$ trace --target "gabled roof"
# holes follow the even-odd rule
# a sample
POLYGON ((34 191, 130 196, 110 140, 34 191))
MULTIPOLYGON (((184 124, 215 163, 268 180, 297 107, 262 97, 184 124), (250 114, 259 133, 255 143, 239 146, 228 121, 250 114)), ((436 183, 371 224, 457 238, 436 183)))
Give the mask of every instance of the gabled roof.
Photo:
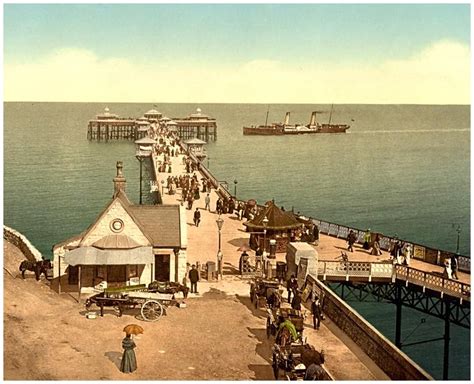
POLYGON ((261 230, 265 229, 274 230, 281 230, 292 229, 297 228, 302 226, 302 224, 296 220, 295 216, 290 212, 283 211, 276 206, 273 202, 268 202, 267 206, 263 209, 261 213, 252 220, 243 224, 251 229, 257 229, 261 230), (266 216, 268 220, 268 225, 267 223, 266 228, 263 224, 263 220, 266 216))
MULTIPOLYGON (((61 245, 65 245, 73 241, 77 241, 77 247, 83 247, 84 238, 94 229, 108 211, 112 204, 118 201, 149 242, 154 247, 168 247, 172 248, 181 247, 180 216, 179 205, 133 205, 128 198, 124 191, 120 190, 112 200, 101 212, 93 223, 82 233, 67 240, 54 245, 53 249, 61 245)), ((126 249, 133 248, 138 245, 131 239, 126 236, 108 235, 95 242, 93 246, 106 249, 126 249)))
POLYGON ((180 214, 178 205, 130 205, 128 210, 140 225, 147 237, 151 239, 151 242, 154 247, 180 247, 180 214))

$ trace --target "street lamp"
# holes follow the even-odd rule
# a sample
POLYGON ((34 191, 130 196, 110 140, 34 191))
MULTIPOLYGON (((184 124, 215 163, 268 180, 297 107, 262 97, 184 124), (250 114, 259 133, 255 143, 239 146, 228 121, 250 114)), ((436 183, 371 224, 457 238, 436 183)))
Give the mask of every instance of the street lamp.
POLYGON ((237 200, 237 186, 238 182, 237 179, 234 179, 234 195, 237 200))
POLYGON ((224 221, 219 214, 218 220, 217 218, 216 222, 218 229, 218 251, 217 255, 218 267, 218 274, 220 274, 222 279, 222 263, 223 255, 221 251, 221 230, 223 226, 224 221))
POLYGON ((457 237, 457 238, 456 255, 459 255, 459 249, 460 237, 461 227, 458 223, 457 225, 453 224, 453 228, 456 227, 457 237))
POLYGON ((264 270, 265 276, 268 272, 267 258, 266 245, 266 234, 267 228, 266 230, 269 221, 267 217, 265 216, 262 221, 262 223, 264 227, 264 235, 263 254, 263 260, 264 270))
POLYGON ((144 156, 141 155, 140 152, 137 152, 136 157, 140 164, 140 171, 139 190, 139 204, 142 205, 142 173, 143 173, 142 169, 142 165, 144 160, 144 156))
POLYGON ((265 255, 266 253, 266 229, 269 221, 267 217, 265 216, 263 220, 262 219, 262 223, 264 227, 264 241, 263 248, 265 255))

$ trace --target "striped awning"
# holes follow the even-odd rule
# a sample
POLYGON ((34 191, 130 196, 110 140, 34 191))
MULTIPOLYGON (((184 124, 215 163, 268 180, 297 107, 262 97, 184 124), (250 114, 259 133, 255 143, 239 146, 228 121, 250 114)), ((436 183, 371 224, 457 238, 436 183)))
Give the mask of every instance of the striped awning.
POLYGON ((81 247, 70 251, 65 254, 65 262, 70 265, 74 266, 79 265, 124 265, 149 264, 154 262, 154 259, 152 247, 142 247, 131 249, 109 249, 103 250, 93 247, 81 247))

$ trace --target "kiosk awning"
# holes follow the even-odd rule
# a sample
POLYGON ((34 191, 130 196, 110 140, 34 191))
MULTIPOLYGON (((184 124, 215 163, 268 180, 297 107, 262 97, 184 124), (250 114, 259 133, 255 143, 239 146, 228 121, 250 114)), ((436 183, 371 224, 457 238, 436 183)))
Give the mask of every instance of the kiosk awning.
POLYGON ((65 254, 65 262, 72 266, 81 265, 118 265, 149 264, 154 262, 154 257, 152 247, 140 247, 132 249, 108 249, 104 250, 93 247, 80 247, 65 254))

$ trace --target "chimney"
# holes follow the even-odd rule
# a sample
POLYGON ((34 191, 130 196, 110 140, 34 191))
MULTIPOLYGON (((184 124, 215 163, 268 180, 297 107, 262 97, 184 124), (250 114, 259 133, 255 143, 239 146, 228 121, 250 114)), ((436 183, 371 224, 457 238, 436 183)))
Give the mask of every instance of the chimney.
POLYGON ((113 179, 114 185, 114 193, 113 198, 114 198, 118 195, 119 191, 121 191, 125 192, 125 188, 126 180, 122 172, 123 165, 122 161, 117 161, 116 166, 117 170, 117 174, 115 178, 113 179))
POLYGON ((287 112, 285 118, 284 125, 288 125, 289 123, 290 116, 290 112, 287 112))
POLYGON ((313 111, 311 115, 310 124, 308 125, 312 126, 316 125, 316 114, 317 112, 315 111, 314 112, 313 111))

